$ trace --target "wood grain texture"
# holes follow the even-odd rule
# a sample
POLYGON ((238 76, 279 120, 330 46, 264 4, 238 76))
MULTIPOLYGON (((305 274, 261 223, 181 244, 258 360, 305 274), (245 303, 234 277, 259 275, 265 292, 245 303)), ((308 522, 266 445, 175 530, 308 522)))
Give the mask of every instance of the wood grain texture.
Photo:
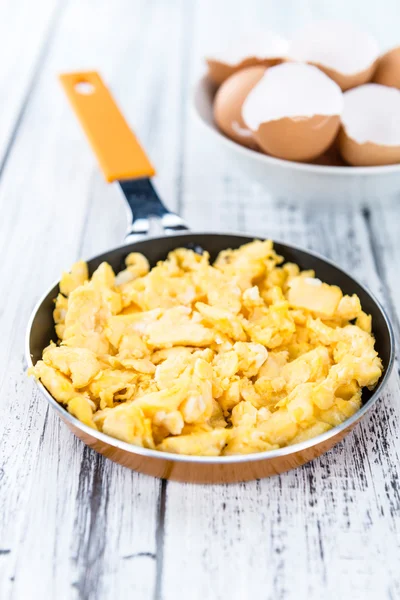
POLYGON ((16 3, 12 0, 2 0, 0 7, 1 14, 0 23, 0 54, 2 58, 0 62, 0 175, 3 170, 28 103, 31 92, 34 87, 44 59, 62 10, 62 3, 55 0, 39 0, 33 3, 28 0, 20 0, 16 3))
POLYGON ((28 316, 41 292, 78 257, 89 257, 121 242, 126 226, 125 210, 117 188, 104 184, 90 151, 55 78, 59 71, 95 68, 102 73, 158 171, 156 185, 170 207, 179 211, 193 228, 218 231, 239 230, 303 245, 325 254, 365 282, 387 307, 399 337, 400 197, 398 206, 376 205, 342 209, 298 206, 290 198, 271 198, 267 191, 233 170, 202 135, 190 112, 191 87, 201 72, 203 54, 255 24, 287 33, 312 18, 341 16, 362 22, 378 36, 384 49, 398 41, 397 0, 386 0, 378 5, 363 1, 312 2, 241 0, 170 0, 70 0, 61 3, 16 1, 0 3, 0 45, 12 59, 0 63, 0 157, 7 158, 0 180, 0 237, 2 293, 0 319, 0 598, 115 599, 220 599, 314 600, 339 598, 395 600, 400 597, 400 503, 399 488, 400 388, 398 363, 387 390, 371 415, 332 452, 298 470, 262 481, 230 486, 195 486, 162 482, 144 477, 103 459, 74 438, 46 407, 26 375, 23 354, 24 335, 28 316))

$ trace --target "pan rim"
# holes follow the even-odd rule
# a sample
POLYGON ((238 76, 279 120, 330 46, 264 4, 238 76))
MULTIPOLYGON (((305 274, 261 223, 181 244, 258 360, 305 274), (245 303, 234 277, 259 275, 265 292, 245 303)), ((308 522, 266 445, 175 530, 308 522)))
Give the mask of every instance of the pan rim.
MULTIPOLYGON (((301 452, 326 441, 334 437, 353 425, 363 417, 374 406, 383 390, 387 384, 393 368, 395 357, 395 343, 393 327, 384 308, 373 293, 355 277, 347 273, 333 261, 316 252, 272 238, 256 236, 240 232, 207 232, 190 230, 175 233, 167 237, 177 238, 189 235, 202 235, 223 237, 228 236, 242 237, 248 240, 258 239, 263 240, 271 239, 273 243, 279 244, 293 250, 301 251, 332 266, 348 277, 364 290, 370 297, 382 314, 389 333, 390 353, 388 365, 380 381, 370 399, 351 417, 324 433, 299 443, 283 447, 279 449, 240 455, 222 456, 201 456, 178 454, 145 448, 128 443, 93 429, 80 421, 66 410, 48 391, 40 381, 34 379, 34 383, 50 404, 69 424, 90 436, 108 445, 127 452, 154 459, 176 462, 226 465, 231 464, 269 460, 301 452)), ((34 319, 40 307, 51 291, 61 281, 57 279, 36 302, 29 319, 25 337, 25 357, 29 368, 33 366, 32 357, 30 351, 30 336, 34 319)), ((166 236, 151 236, 129 244, 122 244, 85 260, 88 262, 97 259, 108 253, 120 250, 144 241, 155 241, 163 240, 166 236)))

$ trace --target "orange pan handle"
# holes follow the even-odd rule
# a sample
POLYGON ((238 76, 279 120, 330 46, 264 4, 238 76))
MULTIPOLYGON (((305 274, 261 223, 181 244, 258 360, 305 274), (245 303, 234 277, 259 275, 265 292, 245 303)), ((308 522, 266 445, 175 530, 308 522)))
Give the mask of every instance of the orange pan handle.
POLYGON ((120 180, 143 178, 150 178, 155 174, 155 170, 139 142, 121 113, 114 99, 98 73, 94 71, 84 71, 64 74, 60 75, 60 80, 72 106, 85 132, 98 161, 105 178, 109 182, 120 180))

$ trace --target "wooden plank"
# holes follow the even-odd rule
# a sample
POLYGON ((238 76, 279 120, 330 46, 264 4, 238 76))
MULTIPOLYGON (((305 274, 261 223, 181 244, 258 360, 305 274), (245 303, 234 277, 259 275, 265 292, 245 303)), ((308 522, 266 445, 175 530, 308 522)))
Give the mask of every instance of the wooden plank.
POLYGON ((2 59, 0 63, 0 173, 2 171, 28 102, 29 96, 35 84, 37 74, 49 43, 56 28, 62 5, 56 0, 40 0, 33 2, 26 0, 3 0, 0 9, 0 55, 2 59))
POLYGON ((0 224, 0 249, 7 260, 0 263, 0 280, 7 291, 0 316, 0 396, 2 400, 0 411, 0 597, 117 598, 132 594, 136 598, 273 598, 395 598, 400 597, 398 566, 399 498, 398 494, 399 382, 395 376, 376 410, 334 451, 302 469, 268 480, 240 485, 206 487, 164 483, 132 473, 85 449, 48 410, 25 375, 22 350, 25 325, 35 297, 79 256, 90 256, 120 242, 126 226, 125 209, 116 188, 104 184, 80 131, 56 83, 55 74, 59 71, 99 67, 159 171, 157 186, 171 207, 181 209, 192 226, 201 229, 250 231, 308 246, 332 257, 371 286, 394 314, 399 296, 396 262, 399 256, 396 227, 398 208, 349 209, 343 213, 293 205, 288 199, 274 199, 217 156, 189 117, 190 86, 199 76, 202 55, 213 44, 257 23, 286 32, 312 17, 343 15, 361 18, 387 43, 398 34, 386 26, 362 2, 308 3, 278 6, 274 2, 204 1, 196 3, 128 0, 85 2, 73 0, 63 14, 30 101, 20 115, 21 126, 0 185, 0 202, 4 214, 0 224))
POLYGON ((2 304, 0 336, 6 343, 0 345, 0 396, 1 481, 0 500, 0 597, 102 598, 132 596, 145 599, 152 597, 156 578, 157 527, 161 485, 159 481, 139 475, 105 460, 79 443, 47 408, 26 374, 22 353, 26 323, 35 301, 47 286, 78 257, 95 253, 121 242, 126 225, 126 212, 114 189, 103 184, 94 160, 56 79, 59 71, 97 67, 111 86, 122 108, 156 163, 162 163, 165 170, 160 174, 159 185, 167 195, 174 196, 177 151, 174 144, 178 138, 179 113, 176 109, 181 82, 180 65, 182 51, 183 1, 171 3, 139 1, 133 3, 120 0, 110 3, 106 0, 84 3, 74 0, 66 7, 28 104, 0 184, 1 221, 0 226, 0 247, 7 259, 0 264, 1 289, 8 291, 2 304))
POLYGON ((379 202, 378 205, 365 206, 362 213, 367 233, 373 253, 375 266, 383 286, 384 301, 390 313, 395 332, 396 338, 399 339, 400 333, 400 289, 399 278, 400 242, 398 234, 398 221, 399 206, 398 201, 388 205, 384 202, 379 202))
MULTIPOLYGON (((396 565, 400 557, 399 530, 400 523, 398 481, 400 418, 398 400, 400 390, 399 379, 396 372, 377 406, 356 430, 331 452, 302 468, 274 478, 238 485, 206 487, 168 483, 167 488, 161 597, 166 600, 176 598, 176 580, 182 596, 195 600, 206 597, 239 599, 258 597, 277 599, 350 597, 360 599, 368 597, 397 598, 400 593, 400 581, 396 565)), ((389 310, 388 281, 393 281, 397 267, 392 255, 398 207, 387 213, 392 230, 392 244, 386 245, 385 228, 378 237, 386 270, 386 281, 377 262, 364 209, 357 207, 340 210, 327 207, 298 206, 287 198, 272 199, 264 188, 247 180, 245 173, 236 172, 220 157, 208 138, 193 124, 188 126, 184 144, 186 154, 183 177, 183 213, 188 222, 197 229, 224 231, 240 230, 301 245, 325 254, 367 284, 389 310)), ((247 5, 202 2, 195 15, 196 30, 192 64, 198 66, 212 39, 229 38, 233 28, 247 27, 249 18, 274 28, 282 18, 287 32, 312 17, 332 16, 332 11, 351 17, 362 13, 359 5, 308 3, 280 11, 267 2, 257 4, 257 9, 249 10, 247 5), (227 10, 234 18, 224 21, 223 34, 220 25, 227 10)), ((370 10, 368 26, 383 40, 383 32, 370 10)), ((386 43, 395 37, 394 29, 388 29, 386 43)), ((192 67, 194 81, 201 70, 192 67)), ((393 293, 393 306, 399 292, 398 286, 393 293)), ((376 223, 380 213, 381 207, 376 210, 376 223)))

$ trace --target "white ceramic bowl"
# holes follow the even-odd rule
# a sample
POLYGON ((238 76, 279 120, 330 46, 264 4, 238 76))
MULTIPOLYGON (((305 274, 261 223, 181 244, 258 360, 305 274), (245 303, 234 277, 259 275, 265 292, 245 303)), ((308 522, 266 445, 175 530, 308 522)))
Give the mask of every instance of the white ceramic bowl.
POLYGON ((194 105, 195 113, 209 135, 211 142, 222 150, 231 164, 238 168, 251 179, 262 183, 275 197, 297 201, 304 201, 342 203, 362 203, 378 199, 392 201, 400 195, 400 165, 367 167, 328 166, 291 162, 275 158, 247 148, 234 142, 221 133, 214 122, 212 108, 215 89, 206 76, 198 82, 194 92, 194 105))

